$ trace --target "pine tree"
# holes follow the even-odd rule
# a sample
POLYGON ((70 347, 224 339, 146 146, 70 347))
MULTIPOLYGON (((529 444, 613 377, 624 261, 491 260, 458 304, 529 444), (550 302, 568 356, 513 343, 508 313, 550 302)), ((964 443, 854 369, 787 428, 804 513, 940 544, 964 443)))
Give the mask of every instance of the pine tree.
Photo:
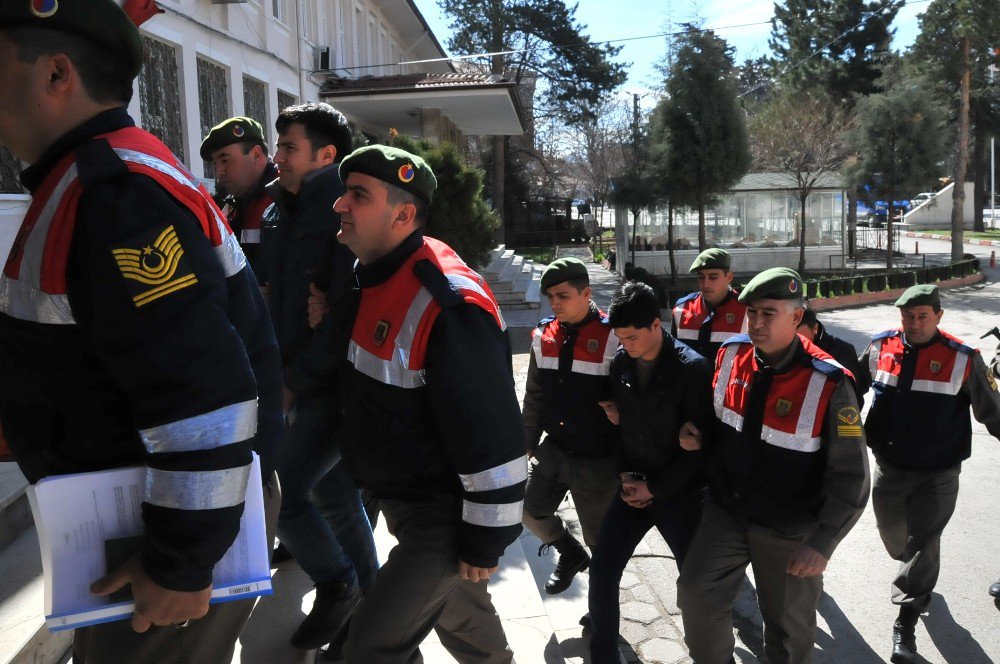
POLYGON ((697 208, 699 219, 699 249, 705 250, 705 208, 716 200, 717 196, 732 187, 747 171, 751 162, 744 116, 736 97, 733 67, 732 47, 710 30, 701 30, 689 25, 685 33, 678 37, 674 63, 666 83, 667 99, 662 110, 663 117, 661 131, 653 138, 654 142, 667 142, 664 178, 671 183, 673 204, 697 208))

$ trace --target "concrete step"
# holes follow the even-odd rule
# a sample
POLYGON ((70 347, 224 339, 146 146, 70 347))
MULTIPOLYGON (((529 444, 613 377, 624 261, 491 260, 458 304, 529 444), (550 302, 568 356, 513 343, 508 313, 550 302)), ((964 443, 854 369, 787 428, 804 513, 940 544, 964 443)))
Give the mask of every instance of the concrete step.
POLYGON ((72 631, 49 632, 44 623, 44 585, 36 530, 32 526, 0 553, 0 620, 0 662, 11 664, 57 664, 64 661, 72 643, 72 631))
POLYGON ((510 263, 513 259, 515 254, 513 250, 504 249, 495 252, 490 262, 482 272, 482 276, 487 279, 494 278, 502 272, 510 263))
POLYGON ((515 283, 521 272, 522 272, 525 260, 523 256, 515 255, 507 266, 505 267, 496 280, 499 283, 508 282, 515 283))
POLYGON ((0 463, 0 550, 5 549, 31 527, 33 523, 25 491, 27 482, 15 463, 9 462, 0 463))
POLYGON ((494 295, 498 303, 503 308, 510 304, 526 303, 525 295, 525 291, 509 291, 507 292, 494 292, 494 295))

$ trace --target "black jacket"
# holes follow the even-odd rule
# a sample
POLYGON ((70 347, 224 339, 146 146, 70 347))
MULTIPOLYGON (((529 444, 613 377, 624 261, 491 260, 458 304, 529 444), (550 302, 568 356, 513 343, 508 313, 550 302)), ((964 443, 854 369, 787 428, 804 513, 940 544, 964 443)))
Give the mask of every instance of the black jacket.
POLYGON ((350 251, 335 239, 340 227, 340 216, 332 210, 333 204, 345 190, 337 172, 337 164, 315 172, 303 185, 298 195, 290 195, 275 182, 267 187, 276 202, 265 212, 262 225, 261 252, 258 279, 269 286, 268 305, 281 351, 282 361, 289 374, 285 383, 292 391, 301 393, 322 387, 324 383, 306 385, 304 381, 295 379, 291 374, 303 370, 300 356, 309 345, 314 332, 308 327, 307 310, 310 283, 322 284, 325 276, 334 272, 343 283, 348 281, 355 259, 350 251))
POLYGON ((686 451, 680 447, 678 439, 679 427, 689 420, 704 432, 708 429, 712 416, 711 370, 707 361, 689 347, 663 331, 663 345, 645 390, 639 387, 635 361, 623 348, 619 349, 611 365, 610 376, 612 393, 619 410, 619 428, 621 439, 620 470, 645 473, 650 492, 656 497, 668 497, 700 489, 705 485, 703 452, 699 451, 686 451))
POLYGON ((247 220, 246 215, 256 209, 263 213, 266 209, 261 210, 261 207, 274 201, 266 187, 277 178, 277 167, 273 162, 269 161, 259 179, 250 192, 243 196, 230 195, 223 200, 224 210, 228 212, 227 220, 236 237, 241 239, 241 246, 254 273, 258 272, 258 262, 260 250, 259 238, 255 241, 243 241, 243 233, 247 220))
POLYGON ((830 354, 833 358, 854 375, 854 387, 860 409, 864 405, 864 396, 871 384, 871 379, 868 370, 863 368, 858 360, 858 354, 852 344, 827 332, 822 323, 817 322, 818 328, 813 342, 823 350, 830 354))
MULTIPOLYGON (((47 325, 0 314, 0 417, 6 437, 24 474, 32 483, 45 476, 143 464, 154 470, 199 473, 248 465, 252 448, 260 452, 265 473, 270 473, 282 429, 280 367, 274 336, 259 289, 246 267, 227 278, 211 243, 190 211, 151 178, 128 171, 107 144, 92 137, 135 124, 122 108, 104 112, 61 138, 21 177, 33 194, 57 162, 74 149, 84 192, 80 198, 67 267, 67 293, 76 325, 47 325), (183 250, 184 269, 193 272, 198 282, 138 308, 111 251, 121 247, 141 248, 171 225, 183 250), (147 452, 139 433, 164 426, 210 438, 219 432, 193 418, 257 399, 256 436, 210 449, 147 452)), ((144 503, 143 515, 146 531, 141 561, 150 577, 165 588, 190 591, 208 586, 214 566, 235 539, 244 505, 213 509, 175 509, 144 503)))

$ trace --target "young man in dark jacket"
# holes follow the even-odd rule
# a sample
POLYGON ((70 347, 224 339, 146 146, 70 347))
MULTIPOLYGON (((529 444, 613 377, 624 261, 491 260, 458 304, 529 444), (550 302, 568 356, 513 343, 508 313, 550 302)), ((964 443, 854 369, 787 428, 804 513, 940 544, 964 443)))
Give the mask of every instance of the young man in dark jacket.
POLYGON ((660 323, 658 298, 648 285, 630 281, 613 297, 609 313, 610 323, 622 345, 611 363, 610 376, 613 401, 603 403, 611 420, 619 425, 621 493, 609 509, 595 547, 590 575, 589 607, 592 624, 590 652, 594 664, 619 661, 617 646, 619 618, 618 587, 624 569, 636 546, 653 526, 657 528, 671 548, 679 570, 701 517, 704 483, 702 451, 684 451, 678 442, 681 425, 689 422, 699 429, 710 420, 712 408, 711 371, 707 361, 686 345, 670 336, 660 323))
POLYGON ((852 344, 829 333, 821 322, 817 318, 816 314, 813 310, 806 308, 803 312, 802 319, 797 329, 797 333, 828 353, 854 376, 856 380, 854 385, 859 407, 863 406, 864 396, 870 386, 871 382, 867 372, 862 370, 856 350, 852 344))

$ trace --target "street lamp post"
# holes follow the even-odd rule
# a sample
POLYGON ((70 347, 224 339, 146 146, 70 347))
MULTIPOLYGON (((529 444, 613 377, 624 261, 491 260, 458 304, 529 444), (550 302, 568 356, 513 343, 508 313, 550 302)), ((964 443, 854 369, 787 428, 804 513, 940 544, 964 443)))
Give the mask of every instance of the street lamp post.
MULTIPOLYGON (((990 228, 996 228, 996 212, 995 208, 996 200, 996 176, 995 153, 995 138, 991 136, 990 144, 991 180, 990 207, 990 228)), ((989 68, 991 87, 994 79, 994 74, 998 69, 997 65, 991 64, 989 68)))

